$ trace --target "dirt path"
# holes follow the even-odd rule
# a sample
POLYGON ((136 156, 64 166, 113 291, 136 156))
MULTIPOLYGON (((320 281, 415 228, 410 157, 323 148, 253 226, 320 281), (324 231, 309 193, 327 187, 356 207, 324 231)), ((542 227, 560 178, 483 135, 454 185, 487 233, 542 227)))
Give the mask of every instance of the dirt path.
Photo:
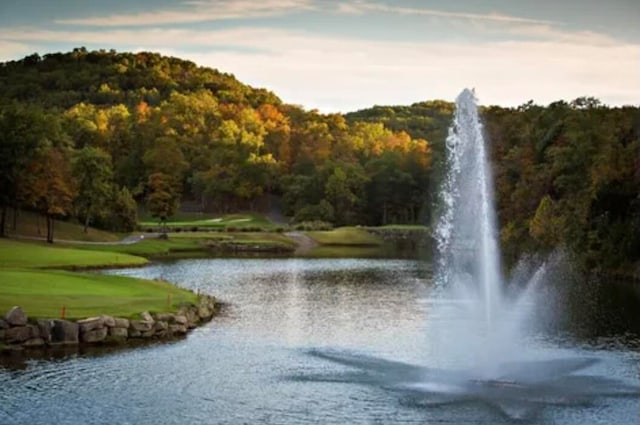
POLYGON ((283 233, 288 237, 293 240, 297 243, 297 247, 293 254, 298 255, 305 254, 309 252, 318 245, 318 243, 303 233, 295 231, 296 232, 289 232, 283 233))
MULTIPOLYGON (((64 244, 71 244, 94 245, 129 245, 137 243, 142 241, 145 239, 153 239, 159 237, 159 233, 149 233, 142 235, 131 235, 124 238, 118 241, 96 242, 89 241, 69 240, 60 239, 54 238, 54 242, 64 244)), ((14 235, 11 235, 11 238, 17 239, 39 241, 46 241, 46 237, 38 237, 14 235)))

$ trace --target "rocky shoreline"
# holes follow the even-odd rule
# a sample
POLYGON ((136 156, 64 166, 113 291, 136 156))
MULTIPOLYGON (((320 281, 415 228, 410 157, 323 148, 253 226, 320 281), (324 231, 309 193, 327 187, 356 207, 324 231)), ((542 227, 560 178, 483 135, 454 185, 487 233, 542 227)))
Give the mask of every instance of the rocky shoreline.
POLYGON ((168 340, 186 335, 190 330, 210 321, 218 310, 219 304, 214 297, 200 294, 197 303, 183 305, 174 313, 157 313, 141 312, 139 318, 133 319, 103 315, 75 321, 60 319, 30 319, 19 306, 14 307, 0 319, 0 355, 21 352, 28 350, 44 350, 63 347, 94 345, 115 345, 148 340, 168 340))

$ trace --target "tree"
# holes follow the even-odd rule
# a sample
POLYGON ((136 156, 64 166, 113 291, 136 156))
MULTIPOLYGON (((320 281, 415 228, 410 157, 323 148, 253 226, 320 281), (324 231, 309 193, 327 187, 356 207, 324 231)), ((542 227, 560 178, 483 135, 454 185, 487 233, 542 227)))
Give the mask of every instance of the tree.
POLYGON ((26 204, 35 208, 46 217, 47 231, 46 239, 48 243, 54 243, 54 218, 67 216, 71 212, 75 193, 73 187, 68 157, 62 148, 56 147, 45 147, 35 155, 28 167, 28 178, 24 185, 26 204))
POLYGON ((110 156, 105 152, 97 148, 86 147, 76 152, 73 163, 73 173, 76 183, 77 193, 76 204, 78 213, 80 217, 84 217, 84 232, 87 233, 89 224, 94 215, 99 214, 104 215, 106 211, 107 205, 106 205, 113 193, 112 184, 112 178, 113 176, 110 156))
POLYGON ((167 218, 175 214, 178 206, 179 196, 175 191, 172 182, 172 177, 160 172, 150 174, 147 184, 149 192, 148 191, 147 202, 148 208, 154 218, 158 218, 164 231, 167 218))
POLYGON ((24 175, 27 166, 37 147, 48 136, 49 128, 47 117, 40 109, 25 105, 12 104, 1 108, 0 114, 0 237, 6 236, 6 224, 7 210, 9 206, 18 207, 19 189, 22 185, 21 179, 24 175))
POLYGON ((113 192, 113 200, 110 207, 108 222, 109 228, 114 231, 123 232, 130 232, 134 230, 137 223, 137 205, 126 186, 113 192))

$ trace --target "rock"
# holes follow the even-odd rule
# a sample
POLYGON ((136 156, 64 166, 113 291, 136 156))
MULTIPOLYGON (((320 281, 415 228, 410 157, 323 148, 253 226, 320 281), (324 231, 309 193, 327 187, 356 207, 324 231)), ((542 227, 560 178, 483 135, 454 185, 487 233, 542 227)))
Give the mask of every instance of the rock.
POLYGON ((77 321, 81 333, 88 332, 102 328, 106 325, 105 324, 103 316, 98 317, 94 317, 81 320, 77 321))
POLYGON ((10 327, 8 323, 5 320, 1 319, 0 320, 0 329, 6 329, 10 327))
POLYGON ((4 341, 6 336, 6 330, 2 328, 0 328, 0 342, 4 341))
POLYGON ((130 324, 130 322, 128 319, 124 318, 114 318, 114 326, 112 327, 119 328, 129 328, 130 324))
POLYGON ((210 319, 213 315, 212 311, 210 310, 208 306, 204 305, 200 305, 197 310, 197 314, 200 319, 202 320, 206 320, 210 319))
POLYGON ((54 343, 66 345, 77 344, 79 340, 79 325, 76 323, 64 320, 57 319, 53 321, 53 326, 51 332, 51 342, 54 343))
POLYGON ((23 343, 23 347, 28 348, 41 347, 45 345, 45 340, 42 338, 33 338, 28 340, 23 343))
POLYGON ((27 326, 17 326, 9 329, 5 330, 5 338, 7 342, 12 343, 21 343, 28 340, 28 339, 32 338, 32 328, 27 326))
POLYGON ((15 306, 5 314, 4 319, 10 326, 23 326, 27 324, 27 316, 19 306, 15 306))
POLYGON ((126 339, 129 335, 129 333, 128 329, 120 327, 113 327, 108 329, 108 334, 110 337, 126 339))
POLYGON ((173 323, 175 319, 174 315, 170 313, 160 313, 155 315, 155 320, 157 321, 161 321, 169 323, 173 323))
POLYGON ((188 321, 185 315, 175 315, 174 318, 174 323, 180 325, 187 325, 188 321))
POLYGON ((172 324, 170 325, 169 326, 169 332, 176 335, 185 334, 187 333, 187 329, 186 325, 180 324, 172 324))
POLYGON ((188 326, 191 328, 195 327, 196 325, 200 320, 200 319, 197 313, 197 309, 194 307, 185 311, 185 317, 187 318, 188 326))
POLYGON ((128 334, 129 338, 137 338, 141 337, 141 333, 140 331, 133 328, 129 328, 128 330, 128 334))
POLYGON ((150 330, 150 331, 141 332, 141 337, 144 338, 150 338, 156 335, 154 330, 150 330))
POLYGON ((36 324, 30 324, 26 326, 30 329, 30 332, 31 338, 37 338, 41 337, 41 332, 39 326, 36 324))
POLYGON ((152 330, 154 322, 153 321, 131 320, 130 323, 130 328, 132 328, 138 331, 143 332, 147 332, 151 330, 152 330))
POLYGON ((142 321, 151 322, 155 321, 149 312, 142 312, 140 315, 142 321))
POLYGON ((51 341, 51 333, 53 326, 53 321, 46 319, 38 319, 37 321, 37 325, 39 329, 40 335, 41 338, 47 343, 51 341))
POLYGON ((90 343, 100 342, 104 340, 107 335, 108 331, 107 327, 101 327, 103 328, 96 329, 86 332, 81 332, 81 338, 83 342, 90 343))
POLYGON ((168 323, 164 321, 155 321, 153 329, 157 332, 162 331, 166 331, 168 328, 168 323))
POLYGON ((115 318, 107 315, 102 315, 101 317, 103 320, 104 326, 109 327, 115 327, 116 321, 115 323, 115 318))

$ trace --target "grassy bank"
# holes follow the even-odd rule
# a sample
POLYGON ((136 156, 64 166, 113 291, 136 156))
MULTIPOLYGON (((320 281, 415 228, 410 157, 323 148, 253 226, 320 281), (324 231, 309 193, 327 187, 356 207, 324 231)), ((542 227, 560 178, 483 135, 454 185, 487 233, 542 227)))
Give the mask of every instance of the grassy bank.
POLYGON ((133 266, 142 265, 149 261, 144 258, 138 257, 119 252, 101 251, 90 251, 68 247, 54 246, 38 242, 19 242, 14 240, 0 239, 0 268, 57 268, 78 267, 82 268, 95 267, 133 266))
POLYGON ((326 231, 312 231, 306 232, 307 235, 320 245, 341 246, 370 246, 370 247, 382 245, 383 241, 378 237, 368 232, 364 229, 355 227, 344 227, 326 231))
POLYGON ((173 311, 179 303, 195 301, 195 295, 168 283, 136 279, 120 276, 110 276, 86 273, 74 273, 51 268, 77 268, 126 266, 147 264, 147 259, 121 252, 111 252, 106 249, 127 245, 95 245, 96 250, 79 249, 41 243, 0 239, 0 315, 15 305, 21 306, 30 317, 54 318, 60 316, 64 304, 67 318, 81 318, 102 314, 129 316, 145 311, 173 311))
MULTIPOLYGON (((252 228, 269 229, 275 227, 267 218, 260 214, 253 213, 249 214, 231 214, 223 215, 196 213, 180 213, 168 219, 165 224, 169 229, 178 228, 189 230, 193 228, 218 229, 235 228, 241 229, 244 228, 252 228)), ((158 228, 160 225, 156 218, 148 217, 143 217, 140 221, 139 226, 146 228, 158 228)))
POLYGON ((64 305, 67 318, 76 319, 104 314, 127 317, 143 311, 172 311, 182 302, 195 302, 197 295, 165 282, 150 281, 120 276, 75 273, 62 271, 22 270, 0 270, 0 312, 8 311, 13 305, 20 305, 30 317, 58 318, 64 305))

